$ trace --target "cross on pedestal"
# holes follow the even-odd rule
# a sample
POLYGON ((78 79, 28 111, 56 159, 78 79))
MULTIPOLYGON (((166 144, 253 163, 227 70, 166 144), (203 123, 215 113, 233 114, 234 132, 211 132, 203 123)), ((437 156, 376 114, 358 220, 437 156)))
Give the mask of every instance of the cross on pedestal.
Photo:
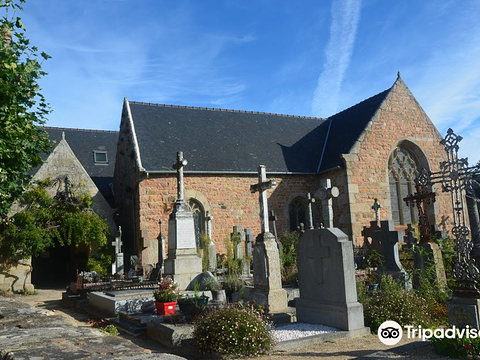
POLYGON ((115 241, 114 241, 110 244, 115 247, 115 254, 121 253, 122 241, 121 239, 122 235, 122 231, 121 226, 119 226, 117 236, 115 237, 115 241))
POLYGON ((266 180, 266 169, 265 165, 260 165, 258 169, 258 175, 259 183, 250 186, 251 193, 259 192, 260 213, 261 227, 261 233, 269 233, 268 208, 267 194, 266 190, 269 189, 274 188, 276 184, 274 180, 266 180))
POLYGON ((207 235, 211 242, 212 236, 212 224, 213 216, 211 216, 209 211, 206 211, 205 222, 206 220, 207 235))
POLYGON ((434 203, 436 195, 434 192, 427 192, 423 186, 416 180, 416 193, 408 196, 403 199, 406 203, 406 205, 412 207, 416 205, 418 210, 419 222, 420 240, 420 244, 424 244, 431 241, 431 228, 429 220, 425 210, 425 205, 429 205, 434 203))
POLYGON ((323 217, 324 223, 324 227, 331 228, 333 227, 333 204, 332 199, 339 196, 339 190, 336 186, 331 186, 331 179, 321 179, 321 187, 315 192, 315 197, 319 198, 322 202, 323 217))
POLYGON ((315 280, 319 283, 323 283, 324 280, 323 275, 323 259, 330 258, 330 248, 326 246, 321 246, 320 242, 315 243, 312 241, 307 247, 307 252, 306 256, 314 273, 315 280))
POLYGON ((374 199, 374 203, 371 208, 375 213, 375 221, 378 223, 376 224, 380 224, 380 208, 382 207, 380 203, 379 203, 377 198, 374 199))
POLYGON ((173 169, 177 170, 177 201, 181 201, 180 202, 184 201, 184 189, 183 178, 184 180, 183 173, 183 167, 187 165, 188 161, 183 157, 183 153, 184 152, 181 151, 177 152, 177 162, 172 165, 173 169))
POLYGON ((313 216, 312 205, 315 201, 315 199, 316 198, 312 197, 311 193, 308 193, 307 195, 308 207, 308 213, 309 225, 309 229, 314 229, 313 220, 313 216))

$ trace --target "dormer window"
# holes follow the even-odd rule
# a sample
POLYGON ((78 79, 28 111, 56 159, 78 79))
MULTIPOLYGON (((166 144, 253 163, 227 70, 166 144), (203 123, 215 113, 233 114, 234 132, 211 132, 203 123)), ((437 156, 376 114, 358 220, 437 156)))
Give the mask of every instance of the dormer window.
POLYGON ((107 152, 105 151, 94 151, 94 162, 95 164, 104 165, 108 164, 108 159, 107 152))

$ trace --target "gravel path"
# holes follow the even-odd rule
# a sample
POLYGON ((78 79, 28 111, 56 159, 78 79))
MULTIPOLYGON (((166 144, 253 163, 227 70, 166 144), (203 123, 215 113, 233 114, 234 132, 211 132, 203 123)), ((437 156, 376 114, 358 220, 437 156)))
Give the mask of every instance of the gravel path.
POLYGON ((274 339, 278 342, 297 339, 309 336, 312 336, 332 332, 336 332, 338 329, 322 325, 318 325, 303 323, 295 323, 276 327, 274 331, 274 339))

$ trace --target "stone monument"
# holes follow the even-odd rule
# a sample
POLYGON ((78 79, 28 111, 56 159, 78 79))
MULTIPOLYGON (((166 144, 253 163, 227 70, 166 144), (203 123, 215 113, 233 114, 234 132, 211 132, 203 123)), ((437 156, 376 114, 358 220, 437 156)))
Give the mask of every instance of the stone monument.
POLYGON ((212 224, 213 216, 211 216, 210 212, 206 210, 206 216, 205 216, 207 232, 207 235, 209 239, 209 250, 208 255, 209 253, 208 266, 208 270, 213 272, 217 269, 216 250, 216 246, 214 242, 212 240, 212 224))
POLYGON ((112 266, 112 275, 116 274, 120 276, 123 276, 124 272, 124 255, 122 251, 122 231, 121 226, 119 226, 117 236, 115 237, 115 241, 112 242, 112 246, 116 247, 115 248, 115 262, 112 266))
POLYGON ((193 215, 190 210, 184 199, 183 167, 187 165, 187 161, 183 157, 183 152, 177 152, 177 161, 172 167, 177 170, 177 201, 175 202, 173 210, 169 218, 168 247, 168 257, 164 263, 164 274, 170 276, 178 285, 181 290, 187 289, 192 281, 198 274, 202 273, 202 261, 199 255, 197 254, 193 215))
POLYGON ((267 196, 266 190, 274 187, 276 183, 272 180, 267 181, 266 176, 266 169, 264 165, 259 166, 259 183, 251 186, 251 193, 259 192, 261 232, 257 237, 253 252, 254 291, 251 299, 264 306, 269 313, 284 311, 287 307, 287 292, 282 288, 279 252, 275 238, 269 231, 268 209, 267 196))
POLYGON ((319 189, 315 193, 315 197, 321 200, 322 202, 323 227, 329 228, 333 227, 333 203, 332 199, 338 197, 339 193, 339 189, 335 186, 331 186, 331 179, 321 179, 321 185, 319 189))
POLYGON ((337 228, 306 230, 300 237, 298 248, 298 271, 300 291, 300 298, 296 298, 296 313, 298 322, 302 322, 326 325, 347 331, 364 329, 363 305, 358 302, 357 296, 352 242, 348 239, 347 235, 337 228))

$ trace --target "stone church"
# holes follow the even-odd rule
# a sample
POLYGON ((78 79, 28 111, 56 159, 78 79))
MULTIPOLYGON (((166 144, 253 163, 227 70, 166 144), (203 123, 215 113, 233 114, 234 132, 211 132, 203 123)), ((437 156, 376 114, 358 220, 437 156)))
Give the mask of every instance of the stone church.
MULTIPOLYGON (((184 168, 185 180, 185 196, 194 214, 197 237, 205 230, 205 215, 208 210, 212 218, 212 238, 221 252, 224 248, 224 239, 228 237, 234 225, 251 228, 254 235, 260 232, 258 195, 250 193, 250 185, 257 182, 257 167, 265 164, 268 178, 275 179, 277 186, 269 191, 269 207, 276 213, 279 232, 296 230, 300 223, 306 223, 307 194, 317 192, 321 179, 330 179, 332 186, 338 187, 340 194, 333 201, 333 224, 345 232, 355 244, 363 243, 362 228, 375 218, 371 208, 375 198, 381 203, 381 220, 393 219, 398 229, 404 229, 408 223, 417 223, 415 210, 407 207, 402 199, 415 191, 413 181, 421 168, 438 172, 438 163, 444 159, 444 150, 440 143, 442 137, 399 75, 392 87, 328 118, 315 118, 245 111, 152 104, 124 100, 118 143, 114 176, 114 194, 126 245, 126 252, 139 255, 143 265, 156 264, 158 237, 168 235, 168 218, 176 197, 176 173, 172 166, 176 159, 176 151, 182 151, 189 164, 184 168)), ((448 212, 448 196, 438 191, 437 202, 427 210, 432 224, 444 223, 448 212)), ((314 206, 314 226, 320 226, 323 221, 320 200, 314 206)))
MULTIPOLYGON (((67 176, 86 185, 95 202, 96 212, 107 219, 113 232, 121 224, 127 270, 129 255, 138 255, 144 266, 157 263, 158 238, 163 235, 168 242, 168 218, 176 197, 176 172, 172 167, 178 151, 182 151, 189 164, 185 168, 185 197, 194 214, 197 243, 206 226, 205 218, 207 210, 212 217, 212 237, 219 252, 224 251, 224 242, 236 224, 251 229, 254 236, 260 232, 258 195, 250 193, 250 185, 256 183, 258 165, 266 165, 267 178, 276 180, 277 187, 268 191, 269 208, 276 212, 278 232, 293 231, 307 221, 307 193, 315 194, 324 178, 339 189, 339 196, 333 199, 333 225, 343 230, 356 245, 363 243, 362 229, 375 219, 372 204, 376 198, 381 205, 380 216, 382 220, 392 219, 399 230, 417 221, 415 211, 407 207, 402 199, 415 191, 413 181, 422 167, 437 172, 439 162, 444 160, 444 149, 439 143, 442 137, 399 75, 393 85, 388 89, 328 118, 305 117, 246 111, 153 104, 124 100, 119 132, 75 129, 46 128, 50 136, 58 144, 40 169, 35 169, 32 175, 38 178, 67 176)), ((427 210, 431 224, 446 224, 449 196, 437 190, 437 202, 427 210)), ((48 259, 34 259, 33 281, 45 276, 37 270, 65 256, 51 253, 48 259)), ((321 200, 316 200, 313 211, 315 228, 323 223, 321 200)), ((8 276, 0 275, 0 288, 10 287, 8 276)), ((61 271, 52 268, 51 272, 58 275, 61 271)))

